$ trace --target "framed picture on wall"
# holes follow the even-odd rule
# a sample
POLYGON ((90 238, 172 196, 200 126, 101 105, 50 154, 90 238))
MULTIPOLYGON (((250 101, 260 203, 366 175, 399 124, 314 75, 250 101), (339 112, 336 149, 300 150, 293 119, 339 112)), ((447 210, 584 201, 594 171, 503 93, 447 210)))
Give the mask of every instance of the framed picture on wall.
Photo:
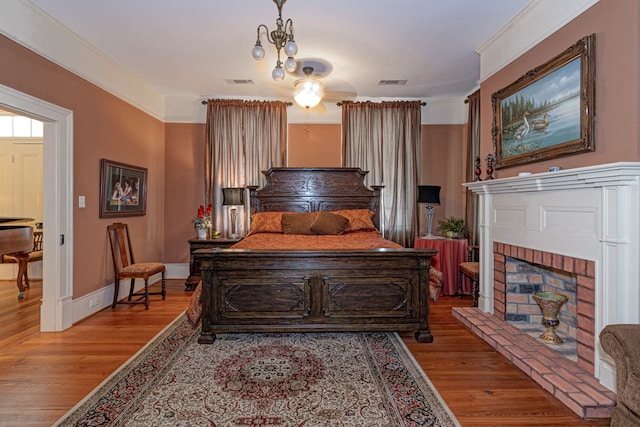
POLYGON ((595 34, 583 38, 554 58, 530 71, 513 83, 492 95, 493 117, 492 135, 496 157, 496 168, 501 168, 530 163, 594 150, 595 88, 595 34))
POLYGON ((146 214, 146 199, 147 169, 105 159, 101 159, 100 202, 100 217, 139 216, 146 214))

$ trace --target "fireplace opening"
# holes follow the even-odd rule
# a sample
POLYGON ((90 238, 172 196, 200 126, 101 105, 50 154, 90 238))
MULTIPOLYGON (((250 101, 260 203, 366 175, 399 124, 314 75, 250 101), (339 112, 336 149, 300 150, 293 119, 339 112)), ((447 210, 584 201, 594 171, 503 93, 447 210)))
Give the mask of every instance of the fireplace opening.
MULTIPOLYGON (((494 316, 515 326, 512 322, 507 320, 507 306, 514 297, 524 299, 523 294, 507 296, 507 288, 515 286, 511 284, 507 285, 508 277, 512 283, 526 280, 517 271, 517 265, 526 272, 533 271, 522 288, 527 290, 527 300, 537 285, 542 290, 554 289, 542 289, 543 282, 547 281, 558 288, 560 282, 568 289, 576 288, 571 301, 567 301, 565 311, 560 318, 567 330, 562 332, 576 340, 577 358, 573 356, 578 366, 590 373, 594 374, 595 343, 595 261, 554 253, 494 241, 493 247, 494 275, 494 316), (514 265, 508 265, 510 260, 520 260, 514 265)), ((521 307, 521 310, 528 310, 529 318, 535 322, 526 324, 543 328, 535 324, 541 315, 540 307, 521 307)), ((570 291, 558 292, 569 296, 570 291)))
POLYGON ((574 362, 577 362, 577 343, 576 339, 577 323, 577 274, 539 264, 532 263, 516 258, 506 256, 505 261, 506 285, 506 305, 505 320, 523 332, 533 337, 554 351, 574 362), (567 301, 561 305, 560 310, 557 315, 559 324, 553 329, 562 343, 552 343, 540 338, 548 328, 543 322, 543 313, 539 304, 534 300, 533 294, 537 292, 549 292, 567 296, 567 301))

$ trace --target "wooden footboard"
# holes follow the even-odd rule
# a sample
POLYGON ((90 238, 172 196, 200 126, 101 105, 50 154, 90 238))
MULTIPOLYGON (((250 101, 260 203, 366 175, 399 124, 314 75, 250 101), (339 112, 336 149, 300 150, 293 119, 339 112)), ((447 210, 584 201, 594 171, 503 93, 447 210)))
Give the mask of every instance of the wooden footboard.
POLYGON ((431 258, 437 251, 429 249, 384 249, 337 251, 274 251, 227 249, 204 249, 196 252, 201 261, 201 270, 203 275, 202 302, 202 330, 199 343, 213 343, 216 333, 263 332, 360 331, 414 331, 418 342, 433 342, 429 327, 429 271, 431 258))

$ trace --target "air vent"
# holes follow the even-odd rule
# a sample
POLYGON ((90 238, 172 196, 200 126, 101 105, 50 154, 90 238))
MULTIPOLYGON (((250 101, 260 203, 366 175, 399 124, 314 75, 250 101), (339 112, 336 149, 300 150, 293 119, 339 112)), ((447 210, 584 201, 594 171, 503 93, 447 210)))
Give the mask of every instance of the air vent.
POLYGON ((253 80, 249 79, 225 79, 225 82, 230 85, 252 85, 254 84, 253 80))
POLYGON ((380 80, 378 83, 379 86, 392 85, 405 85, 407 82, 407 80, 380 80))

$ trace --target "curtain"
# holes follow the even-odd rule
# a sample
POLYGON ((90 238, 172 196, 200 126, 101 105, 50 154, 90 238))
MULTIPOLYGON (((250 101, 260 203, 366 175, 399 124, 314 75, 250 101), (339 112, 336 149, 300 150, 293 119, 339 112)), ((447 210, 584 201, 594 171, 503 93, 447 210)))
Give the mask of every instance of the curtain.
MULTIPOLYGON (((262 171, 270 168, 283 166, 286 153, 287 117, 285 102, 273 101, 207 100, 207 108, 205 156, 204 160, 205 170, 205 204, 211 203, 213 207, 213 228, 219 230, 230 230, 230 218, 226 208, 222 206, 223 199, 221 189, 229 187, 264 186, 264 177, 262 171)), ((240 235, 246 234, 248 221, 248 192, 245 191, 245 207, 239 207, 238 231, 240 235)))
POLYGON ((344 165, 348 167, 358 167, 365 171, 369 171, 365 180, 366 185, 383 185, 381 221, 384 225, 385 237, 406 247, 412 247, 417 227, 416 197, 418 177, 417 162, 420 157, 421 103, 417 101, 396 101, 379 103, 367 102, 342 102, 343 148, 344 165))
MULTIPOLYGON (((480 160, 480 90, 477 90, 466 99, 469 105, 468 112, 468 136, 467 141, 468 145, 466 163, 465 167, 466 173, 466 182, 471 182, 475 180, 475 169, 476 159, 480 160)), ((469 190, 467 190, 466 199, 466 221, 470 231, 469 242, 472 245, 477 245, 479 241, 478 216, 478 196, 469 190)))

